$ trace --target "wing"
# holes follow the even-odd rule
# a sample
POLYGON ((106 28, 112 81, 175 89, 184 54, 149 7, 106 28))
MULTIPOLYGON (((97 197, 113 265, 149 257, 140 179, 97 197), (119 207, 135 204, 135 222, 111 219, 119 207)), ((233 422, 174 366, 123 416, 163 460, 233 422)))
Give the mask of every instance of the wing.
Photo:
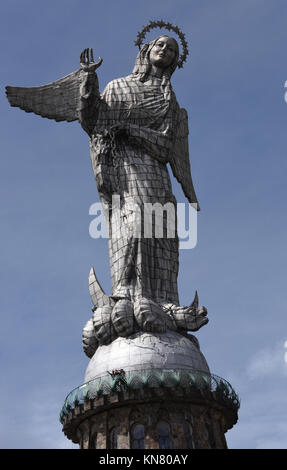
POLYGON ((56 81, 46 85, 38 87, 18 87, 6 86, 6 94, 11 106, 20 108, 27 112, 32 112, 46 118, 53 119, 57 121, 66 121, 70 122, 78 119, 79 91, 81 80, 81 69, 76 71, 56 81))
POLYGON ((188 116, 187 111, 183 108, 179 108, 178 110, 176 122, 176 132, 173 150, 171 153, 170 163, 173 174, 178 181, 180 183, 184 193, 190 203, 197 203, 197 210, 200 210, 197 198, 195 192, 192 179, 190 165, 188 143, 188 136, 189 132, 188 127, 188 116))

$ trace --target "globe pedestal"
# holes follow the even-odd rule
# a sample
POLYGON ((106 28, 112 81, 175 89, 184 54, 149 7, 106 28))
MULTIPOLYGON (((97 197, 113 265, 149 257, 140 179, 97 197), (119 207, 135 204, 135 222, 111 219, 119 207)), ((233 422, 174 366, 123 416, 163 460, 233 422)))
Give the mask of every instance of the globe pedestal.
POLYGON ((165 333, 137 333, 127 338, 120 337, 108 345, 99 347, 91 359, 86 372, 84 384, 71 392, 66 398, 60 417, 65 435, 82 448, 117 449, 143 448, 152 449, 226 448, 225 432, 236 423, 239 400, 230 384, 224 380, 210 373, 208 366, 195 337, 188 335, 184 336, 172 330, 165 333))

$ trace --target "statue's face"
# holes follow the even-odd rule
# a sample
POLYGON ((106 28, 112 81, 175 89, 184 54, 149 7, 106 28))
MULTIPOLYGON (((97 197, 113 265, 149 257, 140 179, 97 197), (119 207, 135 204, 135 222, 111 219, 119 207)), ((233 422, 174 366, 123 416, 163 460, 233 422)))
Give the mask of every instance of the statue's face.
POLYGON ((156 66, 160 68, 166 68, 170 66, 173 62, 176 56, 177 52, 177 45, 176 41, 172 38, 166 37, 162 36, 164 37, 160 37, 150 51, 150 55, 149 56, 151 64, 156 66))

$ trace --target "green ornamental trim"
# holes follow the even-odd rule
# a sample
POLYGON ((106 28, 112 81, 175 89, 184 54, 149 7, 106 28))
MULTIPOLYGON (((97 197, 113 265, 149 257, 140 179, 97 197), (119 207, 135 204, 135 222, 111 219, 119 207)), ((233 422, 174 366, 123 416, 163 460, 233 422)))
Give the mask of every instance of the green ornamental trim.
POLYGON ((200 394, 201 398, 212 399, 234 410, 238 410, 240 406, 240 400, 230 383, 218 376, 197 370, 148 369, 150 370, 140 370, 130 371, 123 374, 107 375, 90 381, 76 388, 69 393, 66 398, 60 414, 60 422, 63 423, 65 416, 78 405, 83 404, 85 400, 90 400, 126 390, 133 390, 149 388, 174 388, 178 387, 183 388, 187 392, 200 394))

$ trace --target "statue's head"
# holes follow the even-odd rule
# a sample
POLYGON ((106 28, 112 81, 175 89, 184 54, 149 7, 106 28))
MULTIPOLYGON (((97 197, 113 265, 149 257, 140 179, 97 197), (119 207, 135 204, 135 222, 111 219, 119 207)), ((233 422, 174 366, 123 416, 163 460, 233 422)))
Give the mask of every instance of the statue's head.
POLYGON ((156 66, 163 69, 163 73, 166 77, 170 78, 170 77, 176 68, 179 56, 179 49, 177 41, 173 38, 168 36, 161 36, 144 45, 139 51, 133 73, 139 76, 140 80, 144 80, 148 75, 152 65, 156 66))
POLYGON ((176 60, 176 64, 177 62, 179 50, 178 45, 175 39, 167 36, 160 36, 156 41, 152 47, 149 52, 149 60, 152 65, 155 65, 160 68, 165 69, 171 66, 176 60))

